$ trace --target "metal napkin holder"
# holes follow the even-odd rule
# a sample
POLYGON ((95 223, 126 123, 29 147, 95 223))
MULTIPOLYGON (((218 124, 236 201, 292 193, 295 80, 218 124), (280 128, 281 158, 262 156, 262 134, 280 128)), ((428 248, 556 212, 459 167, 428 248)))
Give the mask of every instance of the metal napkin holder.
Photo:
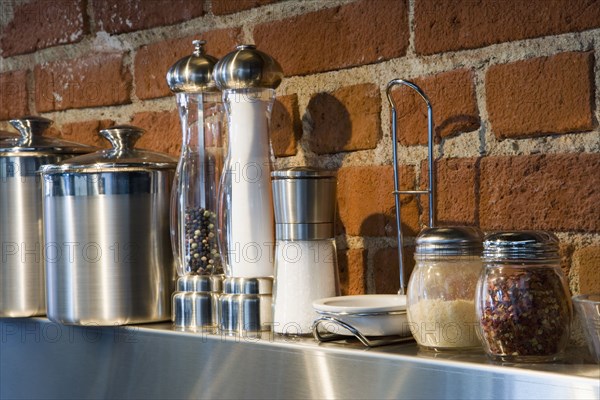
MULTIPOLYGON (((395 215, 397 230, 397 243, 399 263, 399 273, 400 287, 397 295, 406 295, 406 286, 404 276, 403 243, 403 237, 401 229, 401 208, 400 195, 428 195, 428 201, 429 216, 428 227, 434 227, 435 215, 435 180, 433 147, 434 143, 433 130, 433 114, 430 100, 421 88, 408 80, 395 79, 388 82, 386 89, 386 95, 392 111, 392 142, 394 183, 395 215), (417 92, 427 105, 428 139, 428 188, 421 190, 400 190, 399 177, 397 127, 397 114, 396 105, 392 96, 391 92, 394 87, 404 85, 417 92)), ((349 338, 349 336, 326 332, 320 329, 324 324, 333 324, 348 331, 366 347, 373 347, 408 342, 414 340, 412 336, 402 336, 398 335, 374 337, 367 337, 352 325, 343 321, 338 317, 351 315, 347 313, 318 312, 321 316, 313 323, 313 335, 315 339, 321 342, 337 341, 349 338)), ((364 313, 352 315, 365 317, 406 313, 406 310, 400 311, 364 313)))

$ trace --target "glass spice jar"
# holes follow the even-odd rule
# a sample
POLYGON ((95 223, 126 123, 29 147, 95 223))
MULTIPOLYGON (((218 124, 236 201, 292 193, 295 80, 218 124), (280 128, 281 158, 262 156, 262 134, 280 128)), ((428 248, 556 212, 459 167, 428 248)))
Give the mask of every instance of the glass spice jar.
POLYGON ((518 232, 501 232, 488 235, 484 241, 484 270, 479 280, 477 290, 477 314, 479 321, 479 331, 487 354, 494 360, 512 362, 545 362, 559 359, 568 342, 572 317, 572 307, 565 277, 560 267, 560 261, 558 252, 559 244, 557 237, 551 233, 539 231, 522 231, 518 232))
POLYGON ((478 324, 475 309, 476 285, 482 269, 481 255, 483 234, 479 229, 472 227, 439 227, 426 229, 419 234, 416 240, 415 267, 410 277, 407 292, 407 315, 412 335, 422 349, 435 351, 460 350, 482 347, 476 331, 478 324))

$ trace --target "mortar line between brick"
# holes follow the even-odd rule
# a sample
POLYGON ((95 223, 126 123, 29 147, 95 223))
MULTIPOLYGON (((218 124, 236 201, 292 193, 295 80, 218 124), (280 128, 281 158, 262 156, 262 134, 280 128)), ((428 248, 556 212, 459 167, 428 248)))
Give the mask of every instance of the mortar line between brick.
POLYGON ((90 32, 90 36, 93 36, 96 29, 96 24, 94 12, 92 2, 94 0, 84 0, 86 1, 86 5, 85 12, 87 13, 89 32, 90 32))
POLYGON ((479 154, 482 156, 488 153, 489 151, 488 145, 495 140, 491 134, 491 130, 489 128, 489 116, 487 110, 485 80, 488 67, 485 66, 474 70, 474 79, 476 102, 479 113, 480 122, 479 135, 479 154))
POLYGON ((34 70, 28 69, 26 72, 26 81, 27 99, 28 109, 30 115, 37 115, 37 108, 35 102, 36 91, 35 82, 34 70))
POLYGON ((415 0, 408 0, 408 18, 409 40, 409 44, 407 50, 406 56, 412 57, 416 56, 415 49, 415 37, 414 24, 414 20, 415 0))
POLYGON ((600 128, 600 65, 600 40, 596 35, 592 40, 593 44, 594 56, 594 65, 592 73, 595 78, 595 124, 597 129, 600 128))

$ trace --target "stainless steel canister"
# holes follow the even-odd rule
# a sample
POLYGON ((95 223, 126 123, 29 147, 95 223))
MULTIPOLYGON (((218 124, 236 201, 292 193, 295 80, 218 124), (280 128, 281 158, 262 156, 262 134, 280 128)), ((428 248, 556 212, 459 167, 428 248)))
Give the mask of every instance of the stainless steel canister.
POLYGON ((38 171, 42 165, 59 162, 79 154, 93 152, 94 148, 54 138, 41 136, 52 123, 49 119, 31 116, 9 121, 18 131, 20 135, 12 135, 7 132, 0 132, 0 306, 0 317, 26 317, 45 314, 46 310, 45 298, 42 235, 42 224, 41 183, 38 171))
POLYGON ((66 324, 81 324, 114 325, 169 320, 171 315, 170 298, 175 286, 175 267, 170 243, 169 222, 169 199, 176 162, 170 156, 134 148, 135 143, 144 131, 132 126, 122 125, 103 130, 99 133, 112 144, 113 148, 82 156, 54 165, 46 166, 42 169, 46 258, 48 316, 51 320, 66 324))

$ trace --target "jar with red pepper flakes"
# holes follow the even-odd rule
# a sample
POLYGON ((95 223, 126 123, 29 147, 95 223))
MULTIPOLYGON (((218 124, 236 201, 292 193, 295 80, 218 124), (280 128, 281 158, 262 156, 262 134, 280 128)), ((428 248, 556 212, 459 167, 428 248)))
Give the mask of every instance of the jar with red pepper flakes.
POLYGON ((572 307, 565 276, 560 267, 558 238, 551 233, 539 231, 497 232, 487 235, 484 240, 484 269, 478 283, 476 304, 479 330, 486 353, 494 360, 513 362, 546 362, 560 359, 569 339, 572 316, 572 307))

